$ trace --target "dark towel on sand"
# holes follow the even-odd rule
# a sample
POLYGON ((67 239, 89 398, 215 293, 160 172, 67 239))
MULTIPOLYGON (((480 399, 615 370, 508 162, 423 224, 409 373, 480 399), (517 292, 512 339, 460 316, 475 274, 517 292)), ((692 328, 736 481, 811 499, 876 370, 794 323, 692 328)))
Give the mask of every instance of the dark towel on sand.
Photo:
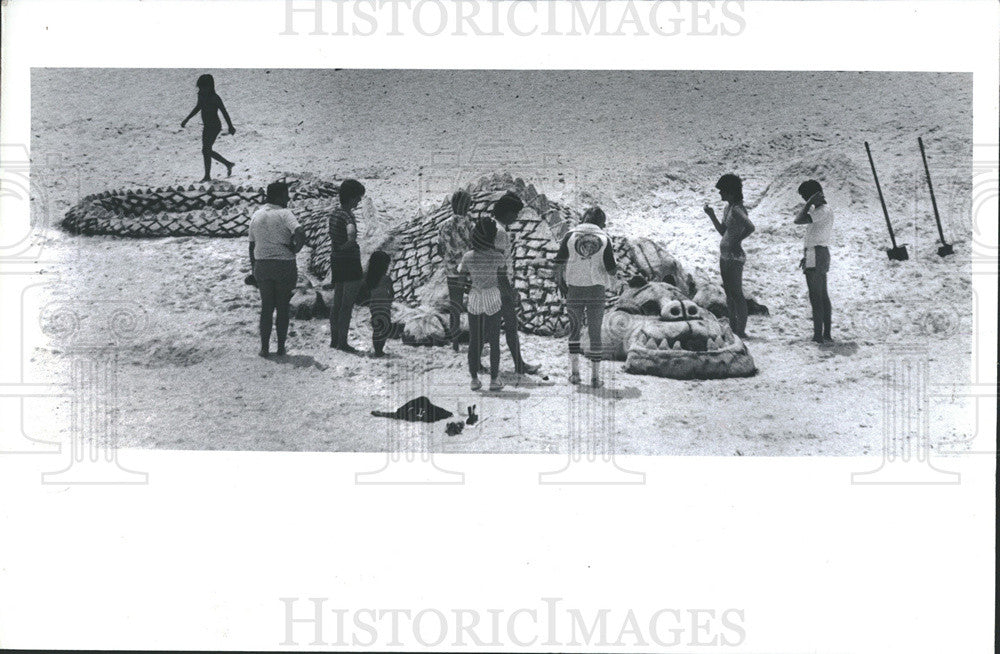
POLYGON ((426 422, 434 422, 438 420, 451 417, 452 413, 440 407, 436 406, 425 396, 421 396, 405 403, 393 412, 371 411, 372 416, 400 419, 413 422, 419 421, 426 422))

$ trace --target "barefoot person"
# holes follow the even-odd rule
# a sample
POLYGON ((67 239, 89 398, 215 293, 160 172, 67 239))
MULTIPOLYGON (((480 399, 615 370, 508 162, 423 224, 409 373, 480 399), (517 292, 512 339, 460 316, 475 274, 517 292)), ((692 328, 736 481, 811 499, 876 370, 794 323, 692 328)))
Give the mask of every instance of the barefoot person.
POLYGON ((458 266, 465 253, 471 249, 471 237, 472 223, 467 214, 471 206, 472 198, 468 192, 459 189, 452 197, 451 202, 453 217, 442 224, 438 232, 438 252, 442 256, 447 278, 447 284, 449 299, 449 335, 454 351, 459 351, 458 335, 460 331, 460 317, 464 309, 463 299, 466 288, 466 276, 458 273, 458 266))
POLYGON ((718 220, 714 211, 708 204, 704 205, 704 211, 712 221, 715 228, 722 236, 720 243, 720 269, 724 291, 726 295, 730 324, 733 332, 742 338, 746 338, 747 304, 742 287, 742 279, 745 260, 745 254, 741 242, 755 230, 743 203, 742 180, 734 174, 725 174, 718 181, 716 185, 722 200, 727 203, 722 222, 718 220))
POLYGON ((490 343, 490 391, 498 391, 504 387, 499 377, 500 352, 499 336, 502 307, 501 291, 499 285, 498 269, 507 265, 507 259, 496 246, 497 228, 495 220, 484 218, 477 222, 471 233, 472 249, 464 254, 457 271, 469 277, 470 287, 467 305, 470 337, 468 361, 472 390, 479 390, 483 386, 478 377, 481 365, 481 354, 484 341, 490 343))
POLYGON ((211 181, 211 163, 213 158, 227 167, 227 177, 231 175, 234 164, 213 150, 214 143, 222 128, 218 114, 220 110, 228 125, 229 134, 233 135, 236 131, 221 98, 215 93, 214 78, 209 74, 203 74, 197 79, 198 97, 197 105, 181 123, 182 128, 186 127, 187 122, 200 111, 203 124, 202 141, 202 150, 204 166, 204 178, 200 181, 205 182, 211 181))
POLYGON ((348 336, 353 307, 362 282, 363 274, 361 263, 360 249, 356 239, 357 235, 356 217, 353 213, 365 195, 365 188, 358 180, 348 179, 341 183, 339 190, 340 207, 330 215, 329 226, 331 245, 331 280, 334 285, 334 297, 330 312, 330 322, 331 334, 330 346, 350 353, 358 352, 348 343, 348 336))
POLYGON ((831 316, 832 310, 827 288, 827 275, 830 265, 830 252, 829 248, 832 243, 834 215, 826 201, 820 183, 814 180, 808 180, 799 185, 798 192, 806 204, 797 214, 793 223, 807 225, 804 242, 804 256, 800 264, 804 271, 812 310, 813 330, 813 341, 819 343, 832 342, 831 329, 831 316))
POLYGON ((286 353, 285 344, 289 323, 289 304, 297 282, 296 253, 300 251, 306 242, 305 234, 292 212, 286 208, 289 199, 287 183, 275 182, 268 186, 266 192, 267 204, 254 213, 249 224, 249 256, 255 282, 259 290, 262 304, 259 323, 260 341, 260 356, 268 357, 273 315, 276 310, 277 344, 277 353, 280 357, 286 353))
POLYGON ((580 224, 571 229, 563 238, 555 259, 557 284, 566 299, 566 305, 570 320, 569 349, 571 369, 569 380, 572 384, 580 383, 579 358, 582 351, 580 340, 583 322, 587 323, 590 344, 588 358, 591 362, 591 385, 596 388, 603 385, 600 373, 600 363, 603 357, 601 334, 605 303, 605 289, 612 281, 617 269, 610 240, 605 232, 606 216, 600 208, 594 207, 586 211, 580 224))
POLYGON ((521 354, 516 310, 520 300, 519 294, 511 282, 511 243, 507 228, 516 221, 519 213, 524 207, 523 203, 515 194, 508 192, 495 203, 493 208, 494 222, 496 229, 495 247, 503 254, 505 263, 499 274, 499 285, 502 302, 502 325, 508 347, 515 364, 515 372, 519 375, 538 373, 540 366, 526 363, 521 354))
POLYGON ((385 357, 384 346, 392 330, 391 313, 391 308, 394 292, 391 277, 389 273, 391 258, 387 252, 378 249, 370 255, 364 274, 363 282, 356 304, 367 305, 370 311, 370 320, 372 329, 373 357, 385 357))

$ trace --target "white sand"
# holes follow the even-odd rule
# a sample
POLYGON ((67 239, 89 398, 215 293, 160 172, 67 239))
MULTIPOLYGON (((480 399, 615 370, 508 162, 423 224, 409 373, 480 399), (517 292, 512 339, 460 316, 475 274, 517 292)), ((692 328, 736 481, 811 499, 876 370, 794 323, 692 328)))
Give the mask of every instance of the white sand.
MULTIPOLYGON (((942 74, 782 73, 307 71, 211 71, 239 132, 219 138, 216 149, 239 164, 231 181, 261 186, 284 171, 312 173, 332 180, 353 176, 365 182, 380 219, 360 229, 365 253, 391 222, 407 219, 424 203, 437 203, 455 181, 470 182, 480 174, 505 169, 578 208, 597 202, 607 210, 611 231, 663 239, 686 266, 716 277, 717 237, 700 208, 706 200, 720 208, 713 183, 724 171, 741 174, 757 232, 747 242, 746 291, 770 308, 771 317, 750 317, 748 345, 761 373, 752 379, 688 382, 624 374, 618 364, 605 364, 609 387, 594 397, 567 386, 566 340, 523 336, 526 359, 541 363, 550 381, 491 396, 468 392, 464 350, 410 348, 390 341, 391 359, 375 361, 330 351, 325 321, 293 322, 287 362, 257 358, 257 292, 241 283, 248 268, 245 239, 177 238, 146 240, 69 236, 53 228, 51 250, 65 261, 65 278, 51 293, 86 308, 91 300, 136 300, 150 313, 147 330, 119 352, 119 430, 124 444, 160 448, 298 450, 384 450, 388 433, 415 438, 419 431, 367 414, 423 393, 451 410, 475 402, 483 419, 481 428, 447 438, 442 421, 426 429, 434 448, 457 451, 565 451, 571 411, 586 413, 590 431, 601 433, 621 452, 724 455, 881 454, 885 345, 929 351, 931 381, 960 382, 969 378, 972 297, 970 276, 971 76, 942 74), (839 222, 830 283, 836 348, 814 348, 804 280, 798 268, 802 230, 790 224, 796 185, 810 175, 820 177, 839 222), (909 244, 910 262, 887 261, 888 238, 862 145, 871 141, 899 240, 909 244), (941 260, 915 138, 924 136, 948 238, 957 254, 941 260), (422 194, 421 166, 433 189, 422 194)), ((63 173, 48 175, 42 189, 58 217, 84 194, 125 186, 142 187, 192 183, 201 177, 199 118, 182 131, 178 123, 194 105, 196 70, 34 71, 32 77, 33 163, 60 158, 63 173)), ((972 430, 966 402, 946 398, 930 402, 931 440, 969 438, 972 430)), ((65 376, 68 360, 56 348, 36 351, 32 363, 42 375, 65 376)), ((356 311, 353 344, 369 350, 367 310, 356 311)), ((50 417, 65 432, 65 410, 50 417)))

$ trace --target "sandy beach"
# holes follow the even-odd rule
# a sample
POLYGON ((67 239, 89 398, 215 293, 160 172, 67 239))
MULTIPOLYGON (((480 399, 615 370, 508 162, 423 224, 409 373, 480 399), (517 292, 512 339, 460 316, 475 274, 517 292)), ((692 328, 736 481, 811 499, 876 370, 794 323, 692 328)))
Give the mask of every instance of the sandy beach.
MULTIPOLYGON (((118 432, 123 446, 179 449, 385 451, 393 438, 422 438, 433 450, 479 452, 564 452, 570 427, 586 414, 594 438, 622 453, 692 455, 881 455, 887 356, 922 356, 934 384, 969 381, 972 346, 971 223, 972 75, 939 73, 452 71, 36 69, 32 73, 32 165, 57 163, 40 188, 51 211, 48 252, 61 262, 60 281, 46 289, 53 300, 70 301, 96 323, 110 302, 137 302, 149 318, 141 333, 117 348, 118 432), (606 210, 610 233, 660 239, 688 269, 718 280, 718 236, 700 209, 706 201, 721 209, 714 183, 720 174, 733 171, 744 178, 747 204, 758 231, 747 241, 746 292, 769 308, 770 316, 750 316, 747 344, 760 372, 750 379, 684 381, 626 374, 619 363, 606 362, 607 388, 592 392, 567 385, 566 340, 522 335, 525 357, 542 365, 544 375, 495 395, 469 392, 464 349, 410 347, 390 340, 387 359, 375 360, 330 350, 327 321, 292 321, 287 359, 257 358, 258 293, 242 283, 249 270, 246 239, 191 237, 148 239, 72 236, 58 229, 58 219, 84 195, 106 190, 193 184, 201 177, 200 122, 179 126, 195 102, 195 79, 211 71, 238 132, 220 137, 215 149, 238 164, 229 182, 260 187, 289 171, 335 181, 354 176, 365 184, 373 204, 358 232, 364 257, 389 228, 438 203, 450 189, 492 172, 510 172, 577 210, 597 203, 606 210), (819 179, 838 219, 830 280, 835 346, 814 346, 805 283, 798 266, 803 231, 791 223, 799 181, 819 179), (413 426, 369 415, 421 394, 453 412, 475 403, 482 421, 455 438, 444 435, 444 422, 413 426), (898 239, 909 247, 909 262, 888 261, 889 240, 864 148, 870 141, 898 239), (925 142, 946 234, 956 255, 941 258, 916 137, 925 142)), ((965 399, 933 398, 927 419, 933 447, 972 438, 972 419, 965 399)), ((32 352, 31 365, 38 378, 65 379, 69 359, 58 344, 32 352)), ((357 310, 352 327, 352 345, 371 350, 368 310, 357 310)), ((31 419, 68 435, 68 407, 61 406, 31 419)), ((502 365, 513 382, 512 365, 504 347, 502 365)))

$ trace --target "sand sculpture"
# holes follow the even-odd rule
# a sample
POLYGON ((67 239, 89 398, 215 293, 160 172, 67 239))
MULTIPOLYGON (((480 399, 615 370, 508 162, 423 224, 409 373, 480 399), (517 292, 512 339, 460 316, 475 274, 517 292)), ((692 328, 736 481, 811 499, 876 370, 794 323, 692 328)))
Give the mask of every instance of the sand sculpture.
POLYGON ((742 340, 732 332, 727 321, 720 321, 713 314, 689 299, 674 286, 661 282, 650 282, 639 276, 633 278, 606 315, 602 327, 603 342, 612 358, 625 361, 626 372, 682 379, 705 379, 750 376, 756 373, 754 362, 742 340))
MULTIPOLYGON (((627 371, 681 378, 743 377, 756 371, 744 344, 717 317, 726 312, 721 289, 705 281, 697 282, 661 244, 650 239, 611 235, 619 268, 619 284, 608 289, 608 312, 603 331, 612 357, 626 360, 627 371)), ((216 183, 186 187, 110 191, 86 197, 67 212, 61 226, 76 234, 108 234, 135 237, 180 236, 245 237, 251 214, 264 200, 264 189, 216 183)), ((570 324, 550 266, 561 238, 580 218, 579 212, 549 199, 523 180, 507 174, 484 177, 467 187, 473 198, 469 220, 489 215, 493 203, 508 190, 516 193, 526 206, 510 229, 515 287, 520 292, 519 327, 524 332, 545 336, 564 336, 570 324)), ((391 230, 379 246, 393 256, 391 271, 396 294, 392 317, 405 341, 414 344, 446 343, 448 295, 437 242, 438 227, 453 216, 447 198, 435 210, 419 214, 391 230)), ((327 298, 318 282, 329 273, 330 248, 327 219, 337 202, 337 184, 303 176, 286 175, 280 180, 290 183, 290 207, 306 231, 309 256, 308 270, 293 300, 295 318, 326 317, 327 298)), ((752 313, 767 310, 752 302, 752 313)))

